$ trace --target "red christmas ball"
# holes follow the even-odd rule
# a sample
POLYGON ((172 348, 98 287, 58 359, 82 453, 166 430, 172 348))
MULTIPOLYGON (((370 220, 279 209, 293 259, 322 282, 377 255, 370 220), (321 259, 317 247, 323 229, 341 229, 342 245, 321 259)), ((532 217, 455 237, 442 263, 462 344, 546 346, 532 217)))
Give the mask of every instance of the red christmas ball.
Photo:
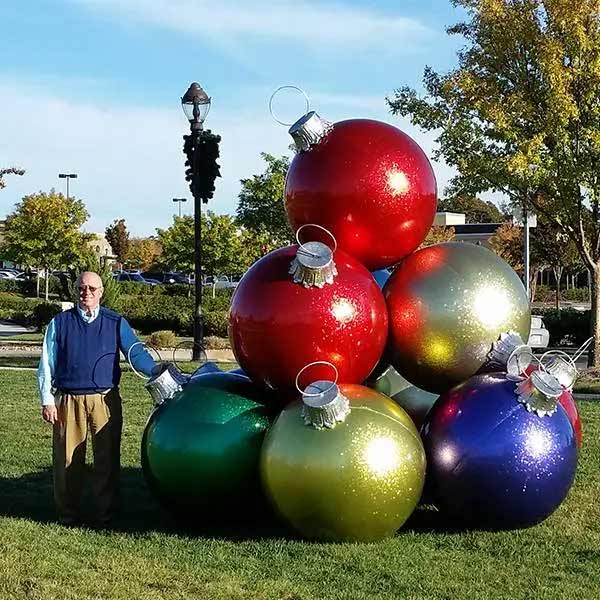
MULTIPOLYGON (((360 383, 367 377, 380 359, 386 342, 388 321, 386 305, 381 291, 368 270, 352 257, 341 251, 332 254, 337 271, 332 283, 326 283, 321 287, 307 287, 294 281, 289 269, 300 247, 293 245, 273 251, 255 263, 242 278, 232 298, 229 323, 229 333, 233 351, 239 364, 254 381, 282 391, 294 390, 296 376, 303 367, 315 361, 328 361, 338 369, 339 381, 343 383, 360 383)), ((310 368, 311 379, 332 379, 331 367, 321 365, 310 368)))
POLYGON ((285 188, 285 207, 290 224, 294 230, 307 223, 317 223, 332 232, 340 248, 360 261, 371 270, 383 268, 394 264, 417 248, 425 238, 433 222, 437 204, 437 187, 433 170, 425 154, 414 140, 398 129, 386 123, 365 119, 353 119, 336 123, 319 141, 295 156, 288 171, 285 188))

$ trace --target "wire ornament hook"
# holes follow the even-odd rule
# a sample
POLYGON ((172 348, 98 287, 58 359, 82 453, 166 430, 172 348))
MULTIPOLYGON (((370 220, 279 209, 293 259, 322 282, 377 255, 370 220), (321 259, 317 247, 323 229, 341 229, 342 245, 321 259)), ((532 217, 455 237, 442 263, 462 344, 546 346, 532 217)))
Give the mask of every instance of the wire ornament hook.
POLYGON ((304 366, 298 373, 295 379, 295 386, 299 393, 304 396, 309 397, 316 397, 320 396, 330 390, 334 388, 337 384, 339 376, 338 370, 334 364, 330 362, 326 361, 314 361, 304 366), (334 380, 329 387, 316 393, 306 392, 300 388, 299 381, 300 375, 308 368, 319 364, 328 366, 332 368, 334 372, 334 380))
POLYGON ((329 235, 333 241, 332 253, 335 253, 337 249, 337 241, 333 233, 324 227, 320 225, 311 223, 307 223, 299 227, 296 232, 296 239, 300 247, 302 248, 306 242, 302 243, 300 239, 300 232, 305 228, 309 227, 313 227, 319 229, 323 231, 329 235))
MULTIPOLYGON (((192 341, 192 357, 194 348, 199 348, 200 352, 200 357, 198 361, 199 365, 198 369, 199 368, 208 362, 207 354, 203 345, 196 341, 192 341)), ((179 370, 183 372, 183 370, 177 362, 175 357, 177 350, 181 348, 185 344, 190 342, 183 340, 173 348, 172 357, 172 362, 179 370)), ((185 350, 186 348, 182 348, 185 350)))
POLYGON ((148 380, 148 377, 136 370, 131 360, 131 352, 134 347, 138 345, 144 346, 147 352, 150 349, 152 349, 158 358, 158 362, 161 363, 163 362, 160 354, 157 349, 150 346, 141 341, 138 341, 131 345, 127 353, 127 361, 134 373, 139 377, 144 380, 148 380))
POLYGON ((281 91, 285 89, 293 89, 298 91, 304 96, 306 103, 306 109, 304 114, 307 114, 310 110, 310 101, 308 96, 304 90, 299 87, 292 85, 284 85, 277 88, 272 94, 269 101, 269 111, 273 119, 278 123, 282 125, 287 127, 291 126, 293 122, 288 123, 281 120, 277 117, 273 109, 273 101, 276 95, 281 91))

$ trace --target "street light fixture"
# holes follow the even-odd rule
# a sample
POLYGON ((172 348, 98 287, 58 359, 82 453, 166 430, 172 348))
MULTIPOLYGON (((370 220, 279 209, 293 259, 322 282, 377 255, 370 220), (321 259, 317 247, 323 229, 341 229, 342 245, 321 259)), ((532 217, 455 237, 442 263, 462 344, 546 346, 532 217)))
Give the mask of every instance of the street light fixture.
POLYGON ((74 173, 60 173, 59 172, 58 177, 62 179, 66 179, 66 195, 68 201, 69 199, 69 183, 70 179, 74 179, 78 177, 78 175, 74 173))
POLYGON ((194 263, 195 285, 194 332, 194 341, 192 355, 192 360, 199 360, 203 349, 202 297, 201 236, 201 211, 202 197, 198 185, 200 167, 199 162, 203 124, 210 109, 211 99, 197 82, 193 82, 181 99, 182 108, 189 121, 191 133, 184 144, 184 149, 186 153, 191 173, 190 188, 194 198, 194 263))
POLYGON ((173 202, 178 203, 179 209, 179 215, 177 216, 181 217, 181 203, 185 202, 188 200, 185 198, 173 198, 172 200, 173 202))

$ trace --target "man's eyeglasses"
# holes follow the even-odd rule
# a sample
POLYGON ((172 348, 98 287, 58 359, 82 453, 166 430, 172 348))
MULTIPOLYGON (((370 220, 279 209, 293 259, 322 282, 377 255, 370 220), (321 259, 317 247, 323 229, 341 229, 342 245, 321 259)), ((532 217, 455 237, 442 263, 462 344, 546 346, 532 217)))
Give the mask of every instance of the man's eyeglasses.
POLYGON ((78 288, 80 293, 84 293, 88 289, 90 293, 94 293, 98 290, 102 288, 99 287, 96 287, 92 286, 83 285, 78 288))

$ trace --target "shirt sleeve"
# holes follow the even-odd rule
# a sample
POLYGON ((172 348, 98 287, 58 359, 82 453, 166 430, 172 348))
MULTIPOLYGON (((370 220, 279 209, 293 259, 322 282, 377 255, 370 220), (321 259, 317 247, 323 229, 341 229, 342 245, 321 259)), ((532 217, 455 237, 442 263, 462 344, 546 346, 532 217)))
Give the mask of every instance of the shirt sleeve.
POLYGON ((156 365, 155 362, 147 350, 140 345, 135 347, 128 357, 130 348, 139 341, 133 330, 125 318, 121 318, 120 325, 120 349, 126 358, 130 359, 134 367, 137 371, 141 372, 150 377, 156 365))
POLYGON ((57 356, 56 331, 56 326, 53 318, 48 325, 45 334, 42 347, 42 352, 37 371, 38 389, 42 406, 47 406, 54 405, 55 401, 52 387, 55 371, 57 356))

